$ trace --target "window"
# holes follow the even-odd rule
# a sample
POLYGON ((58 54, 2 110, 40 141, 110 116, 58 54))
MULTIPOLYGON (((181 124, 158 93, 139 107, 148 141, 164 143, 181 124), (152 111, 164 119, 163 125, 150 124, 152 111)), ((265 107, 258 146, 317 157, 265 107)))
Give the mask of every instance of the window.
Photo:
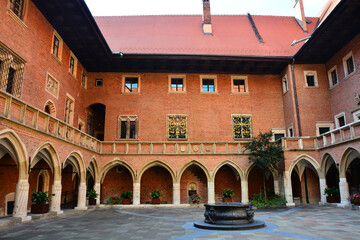
POLYGON ((233 138, 236 139, 247 139, 252 137, 252 119, 251 115, 232 115, 233 134, 233 138))
POLYGON ((85 71, 86 70, 83 70, 82 75, 81 86, 86 89, 87 87, 87 75, 85 71))
POLYGON ((126 139, 138 139, 138 127, 139 125, 138 120, 138 116, 118 116, 117 136, 117 139, 121 139, 119 140, 126 139))
POLYGON ((335 115, 335 120, 336 128, 338 128, 344 126, 346 123, 345 114, 343 111, 342 113, 335 115))
POLYGON ((167 116, 167 138, 171 140, 171 139, 180 140, 186 140, 188 137, 188 126, 187 115, 169 114, 167 116))
POLYGON ((304 71, 305 81, 305 86, 308 87, 317 87, 318 83, 317 82, 317 75, 316 71, 304 71))
POLYGON ((169 92, 176 93, 185 93, 186 91, 185 76, 183 75, 173 75, 169 76, 169 92))
POLYGON ((70 53, 69 69, 69 71, 70 75, 75 78, 73 79, 76 80, 77 66, 77 59, 73 53, 71 51, 70 53))
POLYGON ((338 84, 338 80, 337 67, 335 66, 329 70, 328 73, 329 82, 330 88, 338 84))
POLYGON ((284 94, 288 91, 288 84, 287 75, 283 75, 285 76, 282 78, 283 95, 284 94))
POLYGON ((247 77, 231 77, 232 81, 232 93, 246 93, 248 92, 247 81, 247 77))
POLYGON ((135 76, 137 77, 124 77, 124 81, 123 92, 126 93, 136 93, 140 92, 139 83, 139 77, 135 76))
POLYGON ((354 59, 352 53, 352 52, 348 53, 343 59, 343 63, 344 67, 345 77, 346 77, 351 74, 355 72, 355 66, 354 59))
POLYGON ((294 137, 293 125, 291 124, 287 129, 288 138, 289 137, 294 137))
POLYGON ((200 76, 201 82, 201 92, 204 93, 216 93, 217 91, 216 80, 216 76, 200 76))
POLYGON ((272 129, 273 136, 272 139, 274 141, 276 141, 280 139, 285 137, 285 133, 286 133, 285 129, 272 129))
POLYGON ((52 49, 51 48, 52 57, 60 64, 61 64, 61 60, 62 52, 63 42, 59 34, 54 30, 53 36, 52 49))
POLYGON ((360 110, 357 110, 351 114, 353 114, 353 117, 354 121, 359 121, 360 119, 360 110))
POLYGON ((10 0, 10 10, 17 16, 21 19, 22 19, 24 10, 24 0, 10 0))
POLYGON ((74 100, 71 96, 67 94, 65 104, 65 110, 64 121, 69 124, 71 125, 73 124, 74 112, 74 100))
POLYGON ((330 131, 333 130, 334 126, 333 122, 316 122, 316 135, 318 136, 325 133, 330 131))
POLYGON ((21 93, 23 77, 24 67, 25 66, 22 59, 14 54, 14 53, 1 45, 0 46, 0 89, 1 89, 16 97, 20 97, 21 93))
POLYGON ((95 82, 95 86, 100 87, 104 86, 103 85, 103 79, 96 79, 95 82))

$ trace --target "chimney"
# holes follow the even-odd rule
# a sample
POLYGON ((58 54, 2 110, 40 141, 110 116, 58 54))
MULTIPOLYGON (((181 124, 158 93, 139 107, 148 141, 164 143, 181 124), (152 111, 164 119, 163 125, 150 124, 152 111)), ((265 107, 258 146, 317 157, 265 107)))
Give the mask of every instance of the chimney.
POLYGON ((208 0, 202 0, 203 2, 203 23, 202 23, 204 35, 212 35, 212 27, 211 20, 210 5, 210 1, 208 0))
POLYGON ((304 32, 308 32, 307 29, 307 24, 305 16, 303 1, 304 0, 295 0, 295 4, 294 8, 295 12, 295 19, 300 26, 304 32))

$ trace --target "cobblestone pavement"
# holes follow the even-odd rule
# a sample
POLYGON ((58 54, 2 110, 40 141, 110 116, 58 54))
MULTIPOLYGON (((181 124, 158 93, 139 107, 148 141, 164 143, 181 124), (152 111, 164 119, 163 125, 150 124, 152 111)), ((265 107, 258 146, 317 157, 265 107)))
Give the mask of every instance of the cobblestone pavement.
POLYGON ((77 214, 59 216, 51 219, 39 220, 17 225, 6 229, 0 229, 0 239, 54 240, 61 239, 85 239, 89 240, 96 239, 110 240, 115 239, 168 239, 177 240, 200 239, 303 239, 360 239, 360 212, 351 210, 320 206, 307 206, 299 208, 259 210, 255 211, 255 218, 265 221, 267 225, 264 229, 244 231, 214 231, 197 229, 193 227, 192 222, 203 219, 204 208, 144 208, 122 209, 98 209, 77 214))

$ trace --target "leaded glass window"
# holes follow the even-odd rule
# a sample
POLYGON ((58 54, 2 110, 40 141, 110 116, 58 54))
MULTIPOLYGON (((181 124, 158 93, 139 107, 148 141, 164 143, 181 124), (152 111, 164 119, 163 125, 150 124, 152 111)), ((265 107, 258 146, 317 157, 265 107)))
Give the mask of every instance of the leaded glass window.
POLYGON ((171 114, 167 115, 167 135, 168 139, 180 139, 184 140, 188 138, 188 128, 187 115, 174 115, 171 114))
POLYGON ((250 115, 234 115, 232 116, 233 126, 233 138, 236 139, 242 139, 251 138, 252 136, 252 119, 250 115))

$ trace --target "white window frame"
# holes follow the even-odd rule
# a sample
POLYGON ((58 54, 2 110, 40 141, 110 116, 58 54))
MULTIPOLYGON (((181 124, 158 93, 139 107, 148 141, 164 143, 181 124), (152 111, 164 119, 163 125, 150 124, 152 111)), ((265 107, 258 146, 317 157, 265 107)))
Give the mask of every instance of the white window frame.
POLYGON ((275 141, 275 134, 284 134, 284 137, 286 137, 286 130, 284 129, 280 129, 274 128, 271 130, 273 134, 272 137, 272 141, 275 141))
POLYGON ((122 93, 125 94, 140 94, 141 79, 140 75, 123 75, 122 84, 122 93), (125 92, 125 79, 128 78, 137 78, 138 80, 138 91, 136 92, 125 92))
POLYGON ((339 86, 339 80, 337 67, 336 65, 332 67, 328 72, 329 87, 330 89, 337 86, 338 84, 339 86), (331 74, 334 70, 336 71, 337 83, 335 84, 333 84, 332 74, 331 74))
POLYGON ((249 94, 248 79, 248 77, 246 76, 231 76, 231 93, 236 94, 249 94), (234 80, 244 80, 245 86, 245 92, 235 92, 233 86, 234 88, 234 80))
POLYGON ((218 93, 217 84, 217 76, 215 75, 200 75, 200 93, 209 94, 216 94, 218 93), (214 92, 204 92, 203 89, 203 79, 214 79, 214 92))
POLYGON ((186 93, 186 75, 169 75, 168 78, 168 92, 171 93, 186 93), (183 79, 183 91, 172 91, 171 82, 172 79, 183 79))
POLYGON ((351 51, 343 57, 343 61, 344 73, 344 77, 347 78, 347 77, 352 75, 356 72, 356 68, 355 61, 352 51, 351 51), (354 70, 352 73, 348 73, 347 64, 346 62, 351 56, 353 60, 354 70))
POLYGON ((288 137, 294 137, 294 129, 293 124, 290 124, 287 128, 287 132, 286 130, 287 134, 287 138, 288 137), (292 136, 291 136, 290 132, 290 128, 292 131, 292 136))
POLYGON ((282 78, 282 86, 283 94, 287 93, 289 89, 289 86, 287 74, 285 74, 282 78))
POLYGON ((334 129, 334 123, 331 121, 318 121, 320 122, 316 122, 316 136, 319 136, 320 134, 320 130, 319 128, 325 127, 329 127, 330 131, 334 129))
POLYGON ((335 122, 336 129, 337 128, 341 127, 340 126, 339 122, 339 118, 343 116, 344 118, 344 122, 346 126, 346 119, 345 112, 342 112, 334 116, 335 122))
POLYGON ((318 87, 318 84, 317 71, 313 71, 314 70, 310 71, 304 71, 304 75, 305 85, 306 88, 314 88, 318 87), (314 86, 308 86, 307 80, 307 76, 314 76, 314 86))
POLYGON ((77 68, 78 60, 75 55, 74 55, 72 51, 70 51, 69 64, 69 73, 71 77, 75 80, 78 80, 76 79, 77 73, 77 68), (70 71, 70 67, 71 57, 73 57, 74 61, 74 71, 72 74, 70 71))

